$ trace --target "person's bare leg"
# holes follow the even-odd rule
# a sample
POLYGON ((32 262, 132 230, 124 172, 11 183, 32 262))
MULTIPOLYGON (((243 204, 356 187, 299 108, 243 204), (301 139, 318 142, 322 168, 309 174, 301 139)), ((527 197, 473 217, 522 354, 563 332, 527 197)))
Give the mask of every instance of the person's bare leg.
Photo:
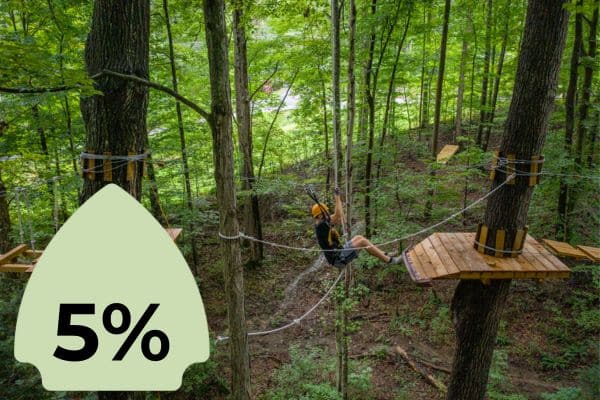
POLYGON ((386 255, 386 254, 373 244, 367 239, 360 235, 351 238, 352 246, 356 248, 364 248, 370 254, 387 263, 390 261, 390 257, 386 255))

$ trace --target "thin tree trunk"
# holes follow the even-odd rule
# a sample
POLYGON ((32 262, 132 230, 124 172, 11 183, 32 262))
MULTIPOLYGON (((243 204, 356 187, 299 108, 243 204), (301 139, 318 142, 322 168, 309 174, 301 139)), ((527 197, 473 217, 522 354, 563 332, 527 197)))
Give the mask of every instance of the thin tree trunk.
MULTIPOLYGON (((198 274, 198 257, 196 243, 194 217, 195 219, 195 212, 192 197, 190 175, 185 133, 181 107, 180 101, 176 101, 176 112, 178 124, 178 128, 180 143, 186 200, 187 207, 190 214, 189 225, 189 235, 191 248, 193 268, 196 274, 198 274)), ((169 58, 171 70, 171 76, 173 91, 178 94, 178 82, 173 40, 169 11, 168 0, 163 0, 163 8, 169 48, 169 58)))
POLYGON ((265 138, 265 142, 261 154, 261 159, 259 165, 258 171, 257 178, 260 181, 262 174, 263 169, 266 156, 266 152, 268 144, 269 139, 275 123, 280 112, 282 107, 284 106, 286 100, 298 74, 298 71, 296 71, 293 76, 291 81, 287 89, 277 108, 274 116, 267 131, 265 138))
POLYGON ((483 129, 486 122, 487 111, 488 85, 490 67, 491 45, 492 15, 492 0, 487 0, 487 8, 486 29, 485 44, 484 67, 482 82, 482 88, 480 110, 480 119, 477 136, 476 143, 478 146, 482 146, 483 133, 483 129))
MULTIPOLYGON (((365 234, 367 238, 370 238, 374 230, 371 219, 372 209, 371 201, 373 154, 375 131, 375 107, 379 72, 388 45, 397 21, 400 9, 402 3, 399 2, 390 22, 382 28, 380 43, 380 51, 377 63, 372 71, 372 87, 368 87, 368 91, 367 100, 369 117, 368 122, 369 126, 366 163, 365 170, 365 194, 364 198, 365 210, 365 234)), ((376 0, 373 0, 371 6, 372 15, 375 15, 376 9, 376 0)))
POLYGON ((386 137, 389 127, 390 111, 392 102, 394 99, 396 74, 399 62, 399 59, 408 30, 412 12, 412 7, 408 12, 408 13, 402 36, 397 46, 387 92, 381 136, 380 137, 378 153, 378 158, 376 172, 377 181, 380 178, 383 150, 386 137))
POLYGON ((11 248, 10 232, 11 228, 11 224, 8 200, 7 202, 8 193, 7 189, 2 178, 2 171, 0 168, 0 253, 3 253, 7 251, 11 248))
POLYGON ((491 98, 490 109, 488 113, 485 139, 482 147, 483 151, 487 151, 493 123, 495 117, 495 113, 501 78, 502 76, 503 67, 508 37, 508 32, 509 12, 506 10, 505 20, 505 24, 502 38, 501 49, 498 62, 496 75, 494 81, 494 85, 491 98))
MULTIPOLYGON (((243 219, 244 231, 251 236, 262 240, 262 230, 258 197, 254 190, 255 179, 253 161, 252 122, 251 116, 248 75, 247 44, 245 25, 245 10, 248 6, 241 0, 235 3, 233 14, 234 48, 234 68, 236 95, 236 113, 238 129, 238 136, 240 152, 242 156, 242 190, 247 193, 243 207, 243 219)), ((263 258, 263 243, 252 241, 249 244, 252 264, 259 263, 263 258)))
POLYGON ((478 49, 478 45, 476 32, 474 28, 474 21, 472 21, 473 33, 474 48, 472 57, 471 68, 470 86, 469 103, 469 125, 472 126, 473 122, 473 101, 474 97, 475 75, 476 64, 478 49))
MULTIPOLYGON (((532 156, 541 154, 547 131, 555 93, 567 29, 568 16, 562 0, 530 0, 513 93, 500 150, 502 155, 514 154, 519 160, 530 160, 532 156)), ((457 344, 447 398, 449 400, 481 400, 485 397, 486 386, 500 318, 510 287, 511 280, 493 280, 487 286, 478 280, 461 280, 456 289, 452 302, 452 311, 457 337, 457 344)), ((535 186, 528 186, 528 177, 518 176, 514 185, 505 185, 489 197, 484 220, 490 233, 503 228, 506 233, 506 243, 513 243, 517 231, 526 225, 529 203, 535 186)), ((492 188, 498 187, 506 178, 505 174, 497 173, 492 188)), ((495 234, 490 234, 486 242, 488 246, 495 247, 495 234)))
MULTIPOLYGON (((584 64, 584 74, 582 88, 581 101, 579 107, 579 115, 577 129, 576 167, 581 170, 584 157, 584 144, 588 135, 590 122, 588 120, 592 90, 592 86, 594 69, 594 61, 589 61, 584 64)), ((583 54, 590 60, 595 60, 597 44, 598 7, 599 1, 596 0, 592 19, 589 22, 589 27, 588 50, 583 54)))
POLYGON ((433 158, 435 158, 437 154, 438 141, 440 125, 440 114, 444 77, 446 57, 448 33, 448 28, 451 0, 446 0, 445 3, 444 14, 444 18, 440 50, 440 55, 436 91, 436 96, 434 116, 434 125, 431 150, 433 158))
MULTIPOLYGON (((206 40, 208 53, 211 100, 211 113, 210 124, 213 141, 214 172, 217 189, 217 198, 220 219, 219 228, 224 235, 234 236, 239 233, 236 204, 233 151, 232 126, 232 112, 230 92, 227 31, 225 19, 225 7, 224 0, 203 1, 206 40)), ((222 240, 223 271, 228 308, 228 318, 230 338, 230 358, 232 378, 232 400, 247 400, 251 399, 250 388, 250 374, 247 333, 244 299, 244 281, 240 253, 240 240, 222 240)))
POLYGON ((431 18, 431 13, 428 7, 424 6, 423 23, 424 21, 425 28, 423 31, 422 58, 421 63, 420 95, 419 112, 419 139, 420 137, 420 130, 425 128, 428 123, 428 118, 425 118, 427 114, 425 110, 426 106, 425 99, 425 82, 426 60, 426 50, 428 39, 427 41, 429 30, 429 22, 431 18))
POLYGON ((467 56, 469 47, 469 43, 467 35, 470 35, 473 29, 471 12, 469 9, 467 18, 468 20, 467 27, 463 33, 461 54, 459 72, 459 81, 458 85, 456 109, 455 126, 455 131, 453 137, 453 141, 456 142, 456 137, 462 134, 462 124, 463 104, 465 84, 465 73, 467 56))

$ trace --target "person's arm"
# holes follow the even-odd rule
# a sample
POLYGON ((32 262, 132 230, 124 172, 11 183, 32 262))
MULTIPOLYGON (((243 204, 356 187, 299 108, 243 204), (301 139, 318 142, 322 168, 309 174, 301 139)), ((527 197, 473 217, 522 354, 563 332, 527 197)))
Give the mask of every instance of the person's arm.
POLYGON ((337 192, 335 195, 335 206, 334 213, 331 217, 332 222, 337 225, 341 224, 343 220, 344 216, 343 204, 340 196, 337 192))

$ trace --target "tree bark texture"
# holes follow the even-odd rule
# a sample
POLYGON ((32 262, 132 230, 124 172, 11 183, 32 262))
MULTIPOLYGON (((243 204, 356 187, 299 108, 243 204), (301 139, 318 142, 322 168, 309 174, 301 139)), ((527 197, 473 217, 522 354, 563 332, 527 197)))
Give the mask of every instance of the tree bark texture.
MULTIPOLYGON (((246 195, 242 209, 244 233, 262 240, 262 230, 258 197, 254 191, 255 177, 254 173, 253 158, 252 124, 250 103, 247 52, 247 43, 245 27, 245 6, 243 0, 238 0, 235 4, 233 15, 234 57, 235 63, 234 68, 236 99, 236 112, 240 153, 242 157, 241 173, 242 172, 241 186, 246 195)), ((263 244, 258 242, 249 242, 252 263, 259 263, 263 257, 263 244)))
MULTIPOLYGON (((559 69, 567 30, 568 15, 563 6, 564 0, 529 0, 525 27, 513 93, 500 150, 503 155, 514 154, 518 160, 530 160, 532 156, 541 154, 554 101, 559 69)), ((457 337, 457 345, 447 400, 483 400, 500 317, 510 285, 510 280, 498 280, 485 285, 479 281, 463 281, 459 283, 454 295, 452 308, 457 337)), ((517 230, 525 227, 529 203, 534 186, 528 186, 527 177, 517 177, 514 185, 505 185, 489 197, 484 220, 491 233, 501 228, 506 230, 506 243, 513 243, 517 230)), ((506 179, 505 173, 496 173, 492 188, 496 187, 506 179)), ((494 246, 495 235, 490 234, 486 242, 487 246, 494 246)), ((518 164, 517 169, 524 168, 518 164)))
MULTIPOLYGON (((221 233, 228 236, 235 236, 240 232, 237 218, 234 173, 232 127, 232 112, 230 92, 227 31, 225 19, 225 5, 223 0, 207 0, 203 2, 205 29, 209 65, 211 104, 211 116, 210 121, 213 143, 214 170, 217 192, 217 201, 219 209, 219 228, 221 233)), ((250 400, 250 374, 244 296, 244 283, 239 240, 222 240, 223 269, 228 309, 228 319, 229 325, 232 400, 250 400)))
MULTIPOLYGON (((87 73, 91 76, 96 75, 104 69, 148 79, 149 37, 149 0, 134 0, 126 2, 115 2, 107 0, 95 0, 91 28, 87 39, 85 51, 85 61, 87 73)), ((104 75, 96 80, 95 88, 104 94, 82 98, 80 105, 86 130, 86 151, 98 154, 109 152, 113 155, 127 155, 129 151, 138 154, 144 153, 147 134, 146 119, 148 99, 148 88, 144 85, 104 75)), ((135 162, 133 179, 127 180, 127 165, 112 170, 112 182, 118 184, 139 201, 141 194, 143 167, 143 162, 135 162)), ((102 173, 97 173, 92 181, 86 174, 80 199, 82 203, 107 184, 102 178, 102 173)))

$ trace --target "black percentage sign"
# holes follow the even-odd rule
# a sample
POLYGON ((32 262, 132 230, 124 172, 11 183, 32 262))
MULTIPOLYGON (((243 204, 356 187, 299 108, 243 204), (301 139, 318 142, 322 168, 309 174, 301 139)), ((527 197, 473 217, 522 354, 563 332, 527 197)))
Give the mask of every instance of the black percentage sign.
MULTIPOLYGON (((149 330, 141 337, 141 349, 145 358, 151 361, 161 361, 167 356, 170 346, 169 340, 166 334, 160 330, 149 330), (160 341, 160 349, 157 353, 153 353, 150 348, 150 342, 153 337, 160 341)), ((103 313, 103 326, 110 334, 122 334, 128 330, 131 324, 131 315, 129 310, 123 303, 113 303, 106 307, 103 313), (120 325, 115 327, 112 322, 112 314, 116 311, 120 312, 122 319, 120 325)), ((127 336, 125 340, 113 358, 113 361, 121 361, 125 356, 141 333, 159 306, 159 304, 152 303, 147 308, 141 317, 127 336)))

